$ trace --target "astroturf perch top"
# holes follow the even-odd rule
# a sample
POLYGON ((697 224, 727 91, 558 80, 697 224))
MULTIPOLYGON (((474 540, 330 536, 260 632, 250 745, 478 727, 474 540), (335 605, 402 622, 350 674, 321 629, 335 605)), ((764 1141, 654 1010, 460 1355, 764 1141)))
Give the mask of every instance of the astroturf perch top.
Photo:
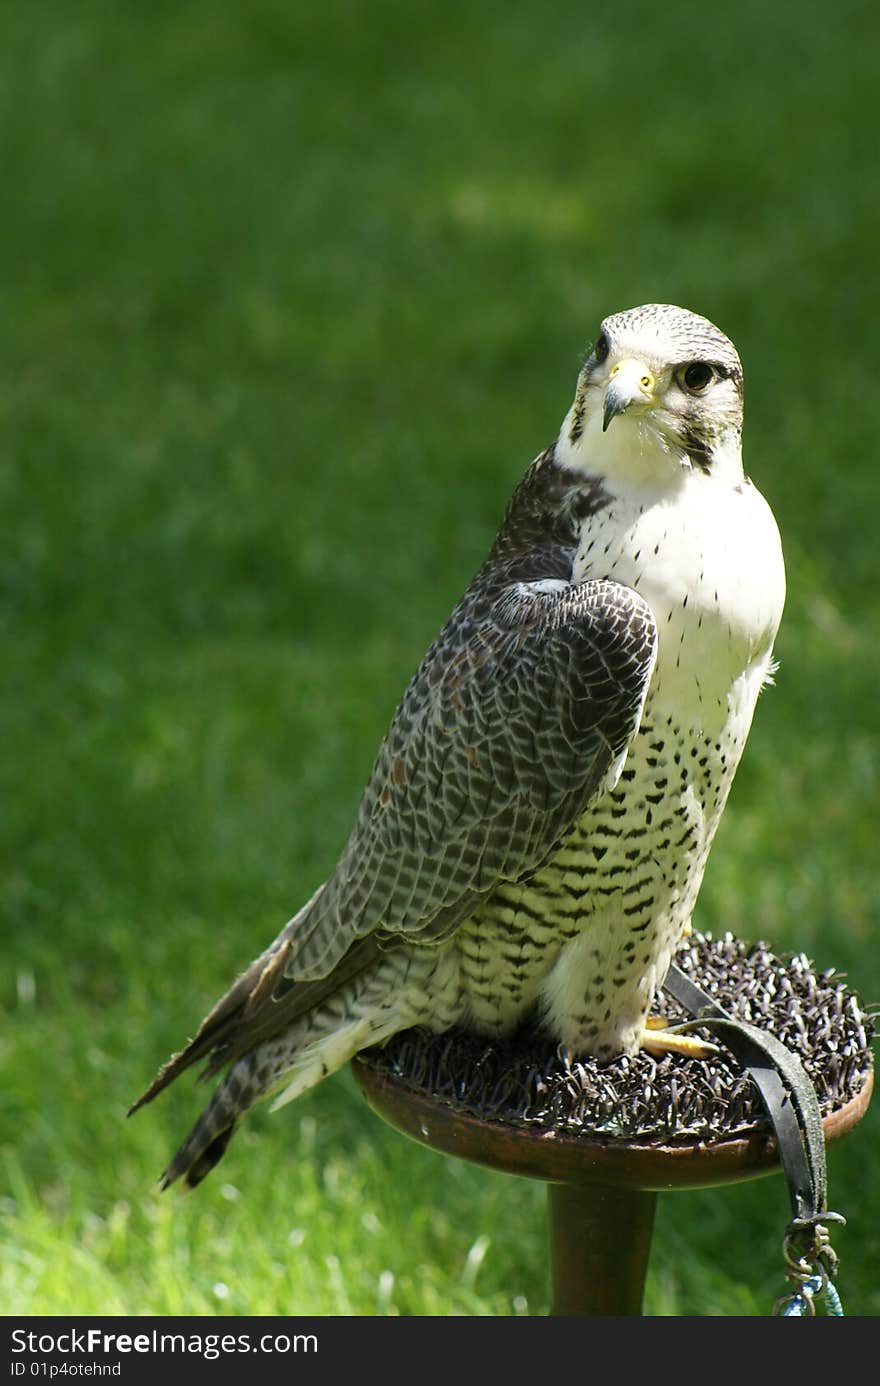
POLYGON ((212 1100, 165 1171, 164 1182, 198 1183, 222 1155, 239 1119, 259 1098, 277 1091, 276 1106, 297 1096, 362 1050, 414 1025, 441 1032, 456 1026, 496 1038, 508 1034, 532 1011, 571 1056, 659 1053, 695 1043, 650 1026, 648 1012, 692 915, 710 847, 746 740, 759 692, 773 671, 772 650, 784 602, 784 567, 774 516, 741 467, 743 369, 733 344, 708 320, 675 306, 648 305, 605 318, 556 441, 531 465, 514 493, 489 555, 418 668, 383 740, 352 831, 334 872, 212 1010, 190 1044, 166 1064, 135 1108, 149 1100, 188 1066, 204 1058, 208 1075, 228 1070, 212 1100))

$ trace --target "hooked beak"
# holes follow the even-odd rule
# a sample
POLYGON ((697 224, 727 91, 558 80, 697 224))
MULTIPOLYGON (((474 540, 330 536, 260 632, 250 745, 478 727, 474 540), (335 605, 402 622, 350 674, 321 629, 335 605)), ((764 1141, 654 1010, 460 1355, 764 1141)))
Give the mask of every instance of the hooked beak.
POLYGON ((616 364, 612 369, 604 398, 603 421, 603 432, 607 430, 612 419, 635 406, 641 406, 640 412, 654 403, 655 376, 643 363, 633 359, 627 359, 616 364))

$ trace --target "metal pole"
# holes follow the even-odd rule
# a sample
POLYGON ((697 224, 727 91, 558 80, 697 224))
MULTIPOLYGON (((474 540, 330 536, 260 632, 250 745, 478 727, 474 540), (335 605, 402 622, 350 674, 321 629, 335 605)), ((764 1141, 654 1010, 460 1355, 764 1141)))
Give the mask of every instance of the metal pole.
POLYGON ((552 1287, 552 1316, 640 1316, 654 1219, 656 1192, 595 1185, 548 1184, 548 1217, 552 1287))

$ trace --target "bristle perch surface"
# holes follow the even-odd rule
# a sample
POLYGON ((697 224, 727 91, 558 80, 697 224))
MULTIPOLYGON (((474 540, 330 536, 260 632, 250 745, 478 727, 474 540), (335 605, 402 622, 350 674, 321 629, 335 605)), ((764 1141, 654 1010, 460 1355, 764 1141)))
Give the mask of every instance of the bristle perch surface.
MULTIPOLYGON (((516 1126, 553 1128, 574 1135, 657 1139, 665 1142, 728 1139, 767 1125, 755 1085, 726 1050, 703 1060, 669 1054, 657 1060, 644 1052, 603 1064, 590 1057, 567 1062, 560 1058, 556 1043, 534 1026, 524 1026, 509 1042, 489 1042, 458 1030, 438 1037, 420 1029, 402 1032, 383 1048, 364 1052, 357 1061, 461 1111, 516 1126)), ((737 1018, 768 1030, 797 1054, 814 1085, 823 1117, 842 1107, 862 1090, 871 1072, 873 1023, 840 973, 830 970, 819 973, 803 955, 778 958, 763 944, 749 945, 727 934, 720 939, 694 933, 676 956, 677 964, 737 1018)), ((670 1023, 687 1018, 676 1002, 664 997, 664 1010, 670 1023)))

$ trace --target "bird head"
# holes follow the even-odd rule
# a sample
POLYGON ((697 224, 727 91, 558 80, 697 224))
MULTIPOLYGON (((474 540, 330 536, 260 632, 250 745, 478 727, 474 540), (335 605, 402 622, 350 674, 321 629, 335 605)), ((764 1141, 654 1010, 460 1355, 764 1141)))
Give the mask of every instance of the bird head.
POLYGON ((670 466, 708 473, 726 469, 732 454, 738 463, 743 413, 743 374, 738 352, 726 336, 706 318, 672 305, 646 305, 606 317, 580 375, 576 396, 560 437, 566 464, 610 476, 627 470, 633 480, 669 472, 670 466))

